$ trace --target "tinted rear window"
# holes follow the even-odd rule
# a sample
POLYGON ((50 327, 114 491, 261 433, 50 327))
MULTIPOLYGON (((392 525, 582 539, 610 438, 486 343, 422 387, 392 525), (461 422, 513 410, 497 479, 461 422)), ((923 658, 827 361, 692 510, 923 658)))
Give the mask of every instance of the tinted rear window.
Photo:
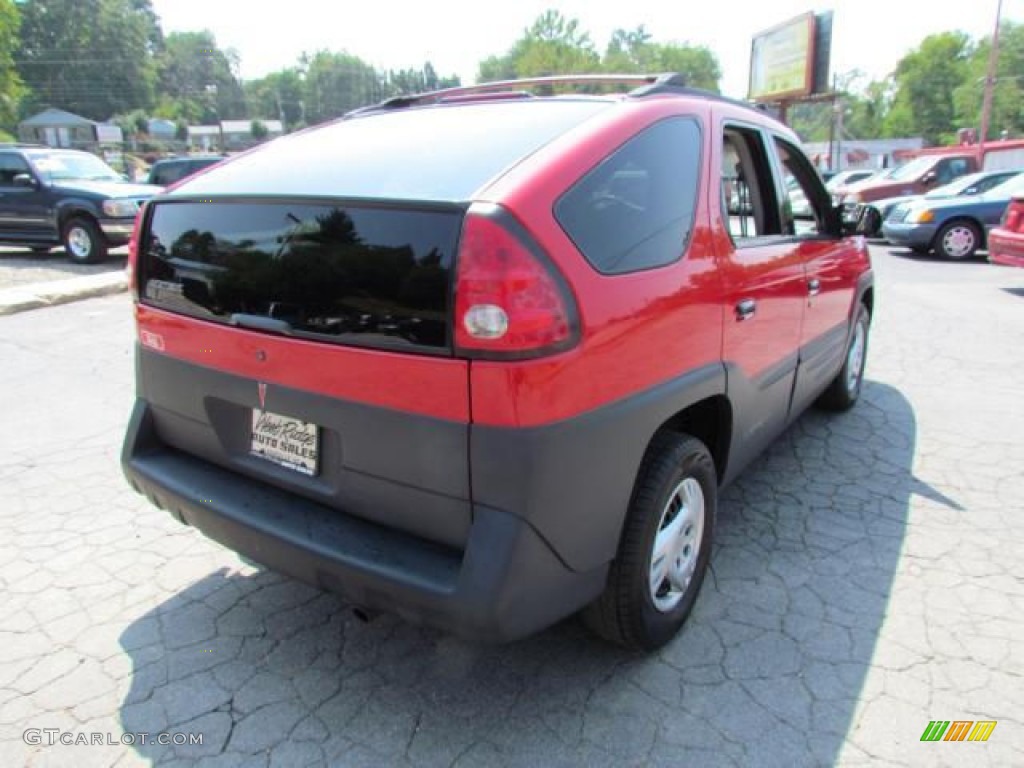
POLYGON ((518 101, 399 110, 344 120, 302 133, 283 137, 177 188, 182 195, 260 194, 443 201, 468 201, 475 191, 509 167, 613 103, 600 100, 540 100, 518 101))
POLYGON ((145 303, 208 320, 356 345, 437 351, 449 348, 448 319, 449 275, 462 214, 455 210, 401 210, 327 203, 229 201, 212 203, 165 202, 154 205, 139 261, 140 296, 145 303))
POLYGON ((663 266, 680 258, 692 228, 700 173, 701 135, 699 124, 692 118, 670 118, 654 124, 621 146, 564 194, 555 207, 556 218, 590 264, 602 274, 619 274, 663 266))

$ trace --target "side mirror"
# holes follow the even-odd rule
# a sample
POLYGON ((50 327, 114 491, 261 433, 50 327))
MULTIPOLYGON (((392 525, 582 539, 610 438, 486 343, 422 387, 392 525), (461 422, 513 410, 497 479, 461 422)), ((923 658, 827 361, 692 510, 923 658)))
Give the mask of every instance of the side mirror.
POLYGON ((16 186, 30 188, 34 188, 38 185, 35 179, 31 174, 25 173, 21 173, 14 176, 13 183, 16 186))
POLYGON ((856 234, 858 225, 857 220, 847 220, 843 215, 843 205, 831 205, 827 210, 826 217, 826 226, 828 234, 838 238, 856 234))
POLYGON ((935 183, 937 179, 937 175, 935 171, 931 170, 924 174, 921 180, 923 184, 928 185, 935 183))

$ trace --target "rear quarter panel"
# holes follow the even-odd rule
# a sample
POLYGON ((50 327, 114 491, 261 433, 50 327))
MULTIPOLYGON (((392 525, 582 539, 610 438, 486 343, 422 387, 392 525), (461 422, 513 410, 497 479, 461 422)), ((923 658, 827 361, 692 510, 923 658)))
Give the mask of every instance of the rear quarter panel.
POLYGON ((523 362, 471 361, 471 490, 475 504, 517 511, 533 525, 570 568, 584 573, 613 559, 639 465, 655 431, 680 410, 701 399, 725 393, 725 376, 721 363, 722 295, 707 208, 710 114, 705 104, 650 96, 615 106, 538 151, 477 195, 480 200, 501 205, 524 226, 567 278, 579 311, 580 341, 575 348, 556 356, 523 362), (702 171, 698 183, 693 229, 677 261, 659 268, 615 276, 601 275, 586 261, 553 215, 555 203, 574 183, 642 129, 673 116, 693 116, 701 123, 702 171))
POLYGON ((720 361, 722 324, 722 288, 717 272, 707 204, 708 162, 710 155, 710 113, 705 104, 669 99, 652 98, 616 106, 545 147, 481 193, 481 199, 504 206, 525 226, 563 272, 574 292, 581 321, 581 339, 577 348, 555 357, 517 363, 474 361, 471 382, 474 422, 500 426, 533 426, 561 420, 634 395, 698 368, 720 361), (631 137, 659 120, 678 115, 694 116, 701 124, 702 170, 693 231, 679 260, 663 267, 615 276, 601 275, 585 260, 554 217, 554 204, 569 187, 631 137))

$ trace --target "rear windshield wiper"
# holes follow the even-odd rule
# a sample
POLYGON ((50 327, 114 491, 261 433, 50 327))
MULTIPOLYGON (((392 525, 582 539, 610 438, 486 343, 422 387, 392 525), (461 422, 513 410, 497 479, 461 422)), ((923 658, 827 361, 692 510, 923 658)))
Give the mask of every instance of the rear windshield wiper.
POLYGON ((287 321, 266 316, 241 313, 235 313, 230 316, 230 323, 235 326, 249 328, 256 330, 278 333, 286 335, 292 335, 294 331, 293 326, 287 321))

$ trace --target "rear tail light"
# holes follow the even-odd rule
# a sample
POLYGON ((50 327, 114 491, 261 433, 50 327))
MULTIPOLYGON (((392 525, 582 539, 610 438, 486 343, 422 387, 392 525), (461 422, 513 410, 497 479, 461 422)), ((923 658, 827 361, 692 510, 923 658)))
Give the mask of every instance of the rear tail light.
POLYGON ((469 211, 464 222, 456 269, 454 335, 456 351, 476 357, 514 358, 534 357, 564 350, 575 343, 577 335, 576 311, 572 297, 563 279, 523 229, 507 214, 496 207, 474 206, 469 211))
POLYGON ((1008 206, 1004 212, 1002 219, 1001 225, 1005 228, 1012 231, 1024 231, 1024 201, 1013 200, 1008 206))
POLYGON ((127 276, 129 288, 135 301, 139 298, 138 292, 137 277, 138 255, 142 224, 144 219, 146 208, 146 204, 142 204, 134 219, 133 230, 128 245, 127 276))

